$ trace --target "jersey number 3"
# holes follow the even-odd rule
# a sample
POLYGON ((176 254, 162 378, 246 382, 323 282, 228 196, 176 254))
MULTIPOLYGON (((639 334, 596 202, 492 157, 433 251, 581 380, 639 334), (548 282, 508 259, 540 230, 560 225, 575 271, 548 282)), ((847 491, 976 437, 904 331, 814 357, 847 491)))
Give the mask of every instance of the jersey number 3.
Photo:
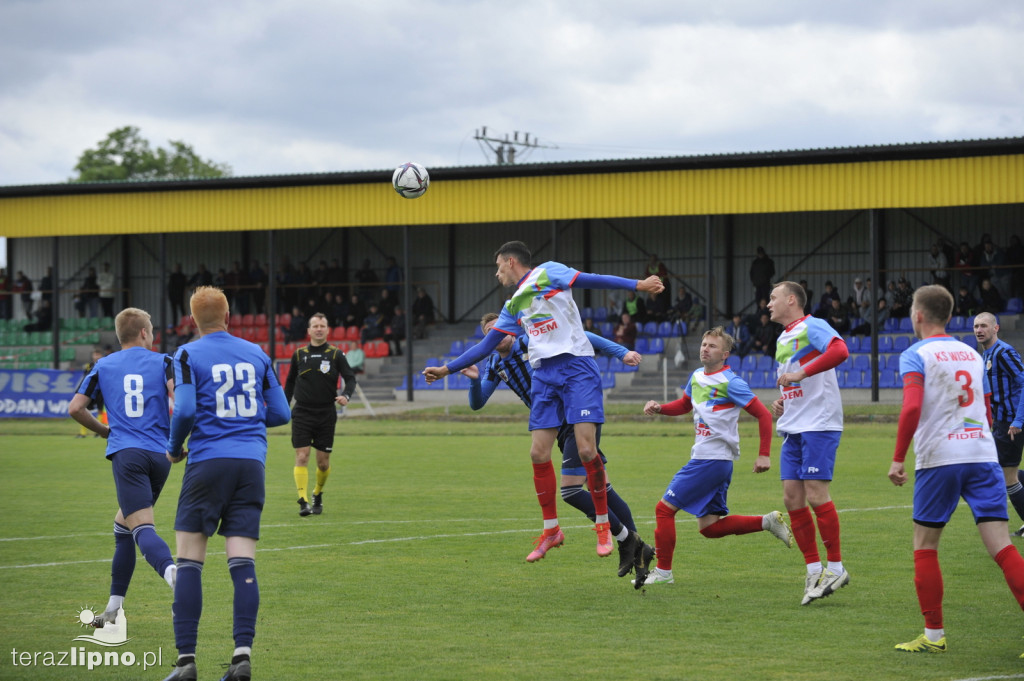
POLYGON ((972 379, 971 375, 968 371, 960 370, 955 373, 955 379, 957 383, 961 385, 961 389, 964 394, 958 396, 958 403, 960 407, 968 407, 974 402, 974 393, 972 387, 972 379))
POLYGON ((216 393, 216 413, 219 418, 252 417, 257 415, 256 386, 256 374, 255 367, 250 363, 243 362, 234 365, 224 364, 216 364, 212 366, 213 382, 218 385, 216 393), (241 393, 233 395, 228 394, 233 390, 236 380, 241 383, 241 393))

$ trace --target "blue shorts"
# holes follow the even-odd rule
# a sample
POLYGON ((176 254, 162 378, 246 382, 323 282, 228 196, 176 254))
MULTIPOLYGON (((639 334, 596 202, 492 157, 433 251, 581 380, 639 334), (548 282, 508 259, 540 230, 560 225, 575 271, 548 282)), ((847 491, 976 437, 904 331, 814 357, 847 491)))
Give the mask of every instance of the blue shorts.
POLYGON ((962 497, 967 503, 972 512, 976 523, 985 520, 1008 520, 1005 483, 1001 469, 996 462, 956 464, 916 470, 913 499, 913 520, 921 525, 942 527, 948 522, 962 497))
POLYGON ((216 458, 188 464, 183 478, 175 523, 175 531, 198 532, 210 537, 216 532, 226 537, 235 536, 259 538, 260 518, 265 499, 265 471, 262 462, 250 459, 216 458))
POLYGON ((728 516, 727 495, 733 470, 733 460, 715 460, 691 459, 672 479, 663 497, 664 501, 699 518, 708 515, 728 516))
POLYGON ((127 517, 137 511, 154 506, 168 477, 171 465, 164 452, 154 452, 136 448, 128 448, 115 452, 110 458, 118 503, 123 516, 127 517))
POLYGON ((583 422, 604 423, 602 382, 596 362, 593 357, 577 357, 566 353, 552 358, 544 358, 541 365, 533 372, 529 429, 559 428, 563 423, 573 424, 583 422))
POLYGON ((1001 467, 1019 467, 1022 460, 1022 452, 1024 452, 1024 433, 1018 434, 1012 441, 1008 433, 1011 422, 1003 421, 994 421, 991 428, 997 451, 998 460, 1001 467))
MULTIPOLYGON (((587 473, 579 454, 575 436, 575 427, 570 424, 563 424, 558 433, 558 446, 562 455, 562 462, 561 475, 580 476, 585 476, 587 473)), ((607 459, 599 447, 602 427, 599 423, 596 428, 596 442, 598 446, 598 452, 603 463, 607 464, 607 459)))
POLYGON ((785 434, 780 454, 780 476, 782 480, 832 480, 836 455, 842 431, 808 431, 801 433, 793 433, 785 434))

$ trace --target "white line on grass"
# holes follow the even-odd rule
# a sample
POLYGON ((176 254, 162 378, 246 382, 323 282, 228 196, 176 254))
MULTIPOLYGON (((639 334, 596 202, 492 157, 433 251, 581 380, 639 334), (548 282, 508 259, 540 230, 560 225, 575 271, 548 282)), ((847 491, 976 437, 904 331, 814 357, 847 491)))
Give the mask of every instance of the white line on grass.
POLYGON ((950 681, 993 681, 1007 679, 1019 679, 1024 678, 1024 674, 1017 674, 1013 675, 1002 675, 979 677, 975 677, 960 679, 954 679, 950 681))

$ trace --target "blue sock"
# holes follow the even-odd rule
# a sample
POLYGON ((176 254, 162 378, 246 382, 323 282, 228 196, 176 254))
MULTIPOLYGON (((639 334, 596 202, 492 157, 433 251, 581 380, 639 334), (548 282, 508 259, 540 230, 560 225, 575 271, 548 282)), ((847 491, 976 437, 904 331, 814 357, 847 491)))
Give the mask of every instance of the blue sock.
MULTIPOLYGON (((561 487, 561 496, 564 501, 580 511, 592 521, 596 520, 596 511, 589 491, 583 490, 582 485, 570 485, 561 487)), ((617 536, 621 531, 623 526, 610 505, 611 498, 609 495, 609 523, 612 536, 617 536)))
POLYGON ((133 574, 136 562, 136 551, 131 531, 125 526, 114 522, 115 549, 111 565, 111 579, 110 596, 125 596, 133 574))
POLYGON ((259 605, 259 590, 256 576, 254 559, 250 558, 236 557, 228 559, 229 572, 234 585, 233 634, 236 647, 251 647, 254 638, 256 622, 259 605))
POLYGON ((636 527, 629 506, 616 492, 610 483, 607 486, 607 499, 610 515, 614 513, 622 524, 631 532, 637 532, 636 527))
POLYGON ((173 562, 168 546, 156 532, 153 524, 142 524, 131 530, 134 540, 146 561, 155 569, 158 575, 162 578, 165 571, 173 562))
POLYGON ((179 558, 172 613, 176 646, 180 655, 195 655, 198 626, 202 610, 202 586, 201 582, 203 562, 179 558))

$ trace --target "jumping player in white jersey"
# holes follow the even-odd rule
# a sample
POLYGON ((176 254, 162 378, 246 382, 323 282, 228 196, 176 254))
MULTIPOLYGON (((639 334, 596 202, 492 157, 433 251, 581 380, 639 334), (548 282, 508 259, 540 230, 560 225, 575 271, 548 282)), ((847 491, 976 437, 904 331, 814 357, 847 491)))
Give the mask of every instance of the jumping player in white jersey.
POLYGON ((699 533, 708 538, 768 531, 788 547, 792 546, 792 538, 781 513, 777 511, 755 516, 730 515, 726 503, 734 463, 740 456, 738 422, 741 407, 759 421, 760 448, 753 469, 756 474, 769 470, 772 420, 769 413, 744 380, 723 365, 735 342, 720 326, 703 333, 699 356, 704 368, 694 372, 685 386, 682 398, 664 405, 652 400, 645 404, 644 414, 681 415, 694 411, 695 440, 689 462, 676 474, 655 509, 656 521, 655 535, 657 566, 645 579, 632 580, 638 590, 644 585, 673 583, 672 564, 676 541, 675 515, 680 508, 697 516, 699 533))
POLYGON ((784 329, 777 341, 778 383, 783 395, 769 407, 777 420, 777 430, 784 438, 780 454, 780 468, 785 504, 790 516, 790 527, 807 566, 803 605, 829 595, 849 583, 849 575, 841 561, 839 517, 830 495, 830 484, 843 425, 842 404, 835 369, 849 354, 845 342, 826 321, 803 314, 807 293, 799 283, 786 281, 775 285, 768 304, 772 320, 783 325, 784 329), (815 529, 815 520, 827 553, 828 565, 822 568, 815 529))
POLYGON ((945 325, 951 317, 954 300, 942 285, 921 286, 914 294, 910 315, 915 334, 920 340, 900 355, 900 373, 903 380, 903 399, 894 454, 888 477, 898 487, 909 481, 903 464, 912 437, 914 444, 916 468, 913 497, 915 585, 926 631, 915 640, 895 645, 899 651, 937 653, 947 651, 942 610, 943 582, 937 554, 941 534, 962 497, 969 506, 986 549, 1001 569, 1017 602, 1024 608, 1024 559, 1010 542, 1004 482, 989 422, 989 399, 983 359, 973 349, 945 334, 945 325))

